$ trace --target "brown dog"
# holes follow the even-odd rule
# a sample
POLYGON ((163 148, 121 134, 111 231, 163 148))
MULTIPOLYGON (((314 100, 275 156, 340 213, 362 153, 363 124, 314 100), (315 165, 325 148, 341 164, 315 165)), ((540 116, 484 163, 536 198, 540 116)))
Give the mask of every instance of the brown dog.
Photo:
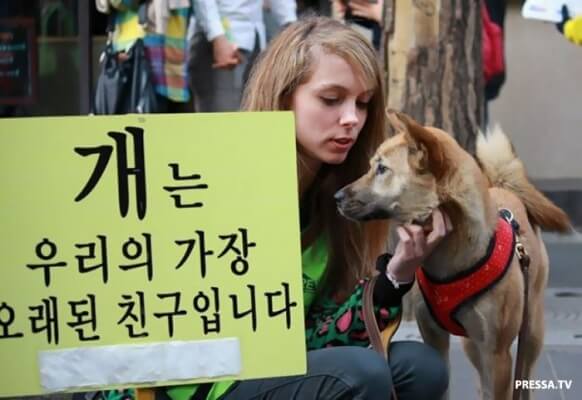
MULTIPOLYGON (((500 130, 478 139, 477 154, 481 166, 444 131, 430 127, 423 127, 405 115, 389 111, 389 119, 396 133, 382 144, 370 161, 371 167, 368 173, 343 189, 337 207, 344 216, 357 220, 389 218, 396 222, 425 224, 435 208, 440 207, 450 216, 454 229, 427 258, 422 266, 422 273, 433 282, 448 282, 454 277, 463 277, 480 265, 498 248, 507 250, 505 255, 497 256, 503 269, 487 289, 478 293, 469 301, 463 302, 449 314, 453 323, 464 332, 463 344, 468 357, 479 373, 482 399, 509 399, 513 388, 511 346, 521 327, 524 301, 529 302, 529 329, 524 341, 524 374, 528 380, 543 345, 544 327, 544 289, 548 279, 549 260, 540 235, 540 229, 563 232, 572 230, 567 215, 535 189, 527 179, 523 165, 514 153, 510 142, 500 130), (520 240, 531 260, 529 271, 529 296, 524 300, 524 279, 518 259, 513 254, 516 237, 520 240), (499 209, 509 209, 520 226, 500 222, 499 209), (502 239, 501 227, 511 239, 502 239)), ((430 306, 417 294, 419 301, 414 301, 417 320, 424 341, 439 350, 448 363, 449 333, 433 318, 440 305, 430 306)), ((449 292, 454 297, 458 292, 458 286, 449 292)), ((441 294, 439 302, 447 297, 441 294)))

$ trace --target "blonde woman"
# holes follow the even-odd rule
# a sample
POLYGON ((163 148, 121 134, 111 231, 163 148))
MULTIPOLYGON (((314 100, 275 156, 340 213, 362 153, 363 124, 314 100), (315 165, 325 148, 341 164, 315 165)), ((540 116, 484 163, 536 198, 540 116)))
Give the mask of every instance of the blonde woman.
POLYGON ((248 111, 292 110, 295 114, 302 232, 304 297, 307 318, 306 327, 308 370, 307 375, 204 385, 174 388, 166 391, 171 399, 219 399, 230 400, 263 399, 388 399, 394 386, 400 400, 438 398, 446 391, 448 379, 445 363, 434 350, 419 342, 394 342, 390 348, 390 364, 369 347, 369 343, 361 317, 363 284, 376 263, 382 272, 374 293, 376 316, 381 327, 397 316, 401 310, 401 297, 411 288, 415 270, 451 227, 448 218, 439 212, 434 212, 432 232, 426 237, 421 227, 407 226, 397 228, 400 241, 393 256, 381 256, 387 237, 387 223, 372 222, 361 225, 340 217, 336 210, 334 192, 368 170, 368 159, 384 138, 384 105, 381 76, 374 49, 361 35, 334 19, 313 17, 292 24, 275 38, 253 69, 243 100, 243 108, 248 111))

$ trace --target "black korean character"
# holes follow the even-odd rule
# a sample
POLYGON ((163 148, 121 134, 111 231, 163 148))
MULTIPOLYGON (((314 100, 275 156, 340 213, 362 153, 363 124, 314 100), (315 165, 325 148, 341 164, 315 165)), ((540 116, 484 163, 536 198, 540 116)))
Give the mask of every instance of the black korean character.
MULTIPOLYGON (((137 215, 140 220, 145 217, 147 207, 146 186, 146 171, 145 166, 143 128, 129 126, 124 128, 133 138, 133 158, 135 166, 129 168, 128 163, 127 146, 126 142, 127 134, 120 132, 108 132, 108 136, 114 140, 116 145, 117 169, 118 201, 120 213, 123 218, 127 216, 129 204, 129 176, 134 175, 137 215)), ((75 152, 83 157, 94 154, 98 154, 98 158, 92 174, 84 187, 75 199, 76 203, 82 200, 95 188, 106 168, 113 150, 113 146, 109 145, 103 145, 94 147, 74 147, 75 152)))
POLYGON ((219 238, 223 240, 229 240, 223 251, 217 256, 220 258, 230 251, 232 251, 236 254, 236 258, 231 263, 231 271, 236 275, 242 276, 248 271, 249 267, 248 261, 246 259, 248 255, 248 248, 257 246, 255 242, 249 242, 247 236, 247 230, 243 228, 239 228, 238 230, 241 234, 241 239, 240 248, 234 245, 237 242, 238 234, 234 233, 229 235, 219 235, 219 238))
MULTIPOLYGON (((211 287, 213 294, 214 312, 210 313, 212 315, 212 319, 207 315, 199 315, 203 323, 204 335, 213 332, 220 333, 220 316, 219 287, 211 287)), ((211 306, 212 301, 210 297, 200 290, 197 295, 193 299, 193 308, 199 313, 206 313, 211 306)))
POLYGON ((47 336, 47 343, 54 343, 56 346, 59 342, 58 310, 57 303, 57 297, 51 296, 41 300, 43 303, 36 306, 29 306, 30 311, 36 312, 36 315, 29 317, 31 324, 31 330, 34 334, 45 331, 47 336))
POLYGON ((71 315, 76 319, 71 322, 67 322, 67 325, 74 329, 77 333, 78 337, 80 341, 91 341, 100 339, 100 336, 95 333, 97 326, 95 300, 95 296, 92 294, 87 294, 88 300, 70 301, 68 303, 71 310, 71 315), (91 336, 87 336, 85 330, 90 330, 93 335, 91 336))
MULTIPOLYGON (((128 270, 137 268, 146 267, 148 281, 152 281, 153 275, 151 241, 151 235, 147 233, 143 233, 145 240, 145 254, 146 258, 145 262, 140 262, 133 264, 129 264, 119 265, 119 268, 125 271, 128 270)), ((143 249, 143 245, 132 237, 131 237, 122 245, 122 250, 123 256, 129 260, 136 260, 142 257, 143 249)))
POLYGON ((0 339, 14 338, 23 337, 23 333, 10 333, 9 330, 10 325, 14 322, 15 314, 14 310, 11 306, 4 302, 0 303, 0 339))
MULTIPOLYGON (((171 194, 170 197, 172 197, 174 201, 174 206, 177 208, 198 208, 203 206, 203 202, 196 202, 184 203, 181 196, 180 192, 187 190, 193 190, 208 189, 208 185, 203 183, 195 184, 179 186, 164 186, 163 189, 171 193, 176 192, 179 194, 171 194)), ((185 181, 189 180, 196 181, 200 179, 201 175, 197 174, 193 174, 188 176, 180 176, 179 168, 179 164, 175 163, 168 164, 172 171, 172 178, 177 181, 185 181)))
POLYGON ((250 296, 250 307, 247 311, 241 312, 239 311, 238 296, 236 295, 229 295, 232 302, 233 312, 233 318, 238 319, 243 318, 250 314, 251 316, 251 324, 253 332, 257 330, 257 323, 256 304, 255 285, 245 285, 249 288, 250 296))
POLYGON ((291 326, 291 308, 297 306, 297 302, 293 301, 293 302, 290 301, 289 288, 289 284, 282 281, 282 285, 284 289, 284 293, 281 291, 265 292, 265 296, 267 300, 267 309, 269 317, 274 317, 283 313, 285 313, 286 319, 286 326, 289 330, 291 326), (274 309, 274 298, 284 295, 284 307, 277 310, 274 309))
POLYGON ((143 330, 145 327, 146 319, 145 308, 144 293, 140 291, 136 291, 137 297, 137 302, 133 299, 133 295, 127 294, 122 294, 122 299, 126 301, 117 304, 122 308, 126 308, 123 315, 117 323, 119 325, 125 323, 130 338, 149 337, 149 333, 144 331, 140 332, 136 332, 136 324, 143 330), (138 307, 137 313, 134 311, 134 307, 138 307), (131 322, 127 319, 133 320, 131 322))
POLYGON ((40 264, 29 264, 25 265, 30 269, 35 270, 35 269, 44 268, 44 282, 46 287, 49 287, 51 279, 50 272, 50 268, 60 267, 60 268, 64 267, 68 264, 63 261, 51 263, 45 263, 51 260, 56 256, 57 252, 57 246, 47 238, 43 238, 41 242, 36 245, 35 250, 36 256, 45 262, 40 264))
POLYGON ((177 292, 172 293, 167 293, 157 294, 158 298, 162 299, 167 298, 174 298, 173 311, 169 312, 165 312, 153 313, 156 318, 168 317, 168 329, 169 337, 171 338, 173 337, 174 323, 174 317, 181 315, 186 315, 186 310, 180 310, 180 301, 181 293, 177 292))
POLYGON ((86 260, 91 260, 96 258, 96 251, 97 244, 96 242, 82 243, 75 244, 75 247, 79 249, 87 249, 87 255, 75 255, 78 263, 78 268, 80 273, 86 273, 101 268, 102 270, 102 279, 103 283, 107 283, 108 279, 108 263, 107 252, 106 237, 102 235, 96 235, 99 241, 100 251, 100 263, 89 266, 86 265, 86 260))
MULTIPOLYGON (((207 256, 215 254, 213 250, 206 250, 205 241, 205 235, 203 231, 195 231, 198 236, 198 247, 200 259, 200 266, 201 276, 203 279, 206 275, 206 260, 207 256)), ((187 245, 184 255, 178 264, 175 269, 178 269, 186 262, 194 248, 197 239, 192 238, 185 240, 177 240, 174 242, 178 245, 187 245)))

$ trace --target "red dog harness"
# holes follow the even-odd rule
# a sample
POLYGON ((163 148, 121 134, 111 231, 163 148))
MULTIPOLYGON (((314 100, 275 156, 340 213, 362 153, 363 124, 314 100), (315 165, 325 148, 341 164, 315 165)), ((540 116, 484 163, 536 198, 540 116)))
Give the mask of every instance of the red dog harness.
POLYGON ((422 268, 418 269, 416 275, 418 283, 426 303, 433 317, 441 327, 450 333, 460 336, 467 336, 465 331, 456 318, 456 313, 460 307, 490 289, 502 278, 509 267, 514 254, 515 240, 514 229, 518 226, 516 222, 513 226, 513 218, 506 220, 503 210, 497 224, 496 230, 489 246, 486 256, 482 259, 472 268, 444 281, 439 281, 426 275, 422 268))

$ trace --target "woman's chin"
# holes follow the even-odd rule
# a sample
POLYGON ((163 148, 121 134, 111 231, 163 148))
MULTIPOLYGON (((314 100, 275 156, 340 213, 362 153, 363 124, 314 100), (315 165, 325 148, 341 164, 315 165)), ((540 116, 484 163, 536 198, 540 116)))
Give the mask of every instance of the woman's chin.
POLYGON ((323 160, 326 164, 337 165, 342 164, 346 159, 348 154, 347 152, 345 153, 329 154, 325 156, 323 160))

